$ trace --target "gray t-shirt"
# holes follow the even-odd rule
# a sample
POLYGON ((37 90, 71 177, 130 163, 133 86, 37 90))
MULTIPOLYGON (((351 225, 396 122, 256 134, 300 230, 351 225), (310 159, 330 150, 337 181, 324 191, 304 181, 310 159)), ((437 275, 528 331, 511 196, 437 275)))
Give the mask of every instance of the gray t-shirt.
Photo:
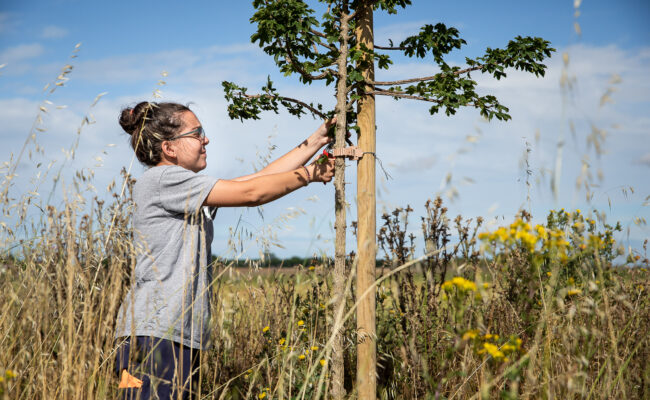
POLYGON ((171 340, 196 349, 207 349, 209 334, 207 328, 210 315, 209 302, 211 291, 212 272, 210 264, 213 233, 212 218, 216 209, 201 206, 216 182, 216 178, 198 174, 179 166, 157 166, 149 169, 136 181, 133 194, 135 203, 134 232, 137 257, 134 282, 122 304, 118 316, 116 337, 131 336, 151 336, 171 340))

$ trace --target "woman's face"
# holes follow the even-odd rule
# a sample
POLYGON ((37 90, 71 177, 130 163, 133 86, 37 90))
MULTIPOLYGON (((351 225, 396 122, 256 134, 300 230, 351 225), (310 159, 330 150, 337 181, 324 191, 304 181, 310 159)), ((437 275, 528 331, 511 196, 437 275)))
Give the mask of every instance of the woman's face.
MULTIPOLYGON (((198 172, 204 169, 207 165, 206 159, 207 155, 205 146, 210 142, 207 137, 202 138, 202 136, 198 131, 190 135, 179 137, 171 142, 176 151, 176 160, 178 165, 194 172, 198 172)), ((201 128, 201 124, 192 111, 184 111, 181 115, 182 126, 178 136, 201 128)))

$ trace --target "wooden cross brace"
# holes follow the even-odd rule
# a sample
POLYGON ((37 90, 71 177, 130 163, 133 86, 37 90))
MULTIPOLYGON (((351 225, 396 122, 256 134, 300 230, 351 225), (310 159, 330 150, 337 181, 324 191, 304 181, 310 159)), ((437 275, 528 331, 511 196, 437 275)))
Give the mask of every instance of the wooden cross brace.
POLYGON ((356 146, 350 146, 350 147, 334 149, 332 151, 332 155, 335 157, 343 157, 350 158, 353 160, 358 160, 363 157, 364 152, 356 146))

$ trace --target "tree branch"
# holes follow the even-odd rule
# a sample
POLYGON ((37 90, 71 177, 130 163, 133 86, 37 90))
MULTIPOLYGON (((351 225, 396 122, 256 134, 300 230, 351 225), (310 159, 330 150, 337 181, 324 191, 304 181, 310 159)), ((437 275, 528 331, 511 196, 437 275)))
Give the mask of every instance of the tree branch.
POLYGON ((381 95, 395 97, 410 99, 424 101, 437 103, 441 103, 440 100, 428 98, 420 96, 409 95, 402 92, 394 92, 382 90, 374 90, 376 91, 364 92, 364 95, 381 95))
POLYGON ((406 47, 389 47, 379 46, 375 44, 374 43, 374 47, 375 49, 386 50, 406 50, 406 47))
POLYGON ((310 29, 310 32, 322 38, 327 38, 327 36, 323 33, 314 29, 310 29))
MULTIPOLYGON (((339 50, 335 47, 328 44, 329 43, 318 42, 318 44, 332 51, 336 51, 339 50)), ((327 36, 321 32, 317 31, 313 29, 310 29, 310 32, 319 37, 327 39, 327 36)))
POLYGON ((288 63, 292 65, 295 69, 304 79, 309 80, 321 80, 334 72, 330 69, 325 70, 324 72, 318 75, 312 75, 306 72, 300 65, 300 63, 295 60, 286 40, 285 41, 283 46, 288 54, 284 58, 288 63))
POLYGON ((320 42, 317 43, 322 46, 331 51, 333 51, 335 52, 339 50, 334 46, 332 46, 326 43, 320 42))
POLYGON ((349 111, 351 110, 353 106, 357 101, 359 99, 354 99, 348 102, 347 102, 346 106, 346 110, 349 111))
MULTIPOLYGON (((299 100, 287 97, 281 96, 277 96, 276 98, 281 101, 286 101, 294 103, 306 108, 313 114, 318 116, 324 120, 326 120, 329 118, 327 116, 312 106, 299 100)), ((247 98, 255 98, 270 97, 274 97, 266 94, 251 95, 240 93, 243 96, 247 98)))
MULTIPOLYGON (((436 79, 440 75, 436 75, 432 76, 408 79, 396 81, 366 81, 366 84, 371 85, 397 85, 411 83, 428 81, 436 79)), ((470 72, 482 69, 484 65, 479 65, 461 70, 456 71, 452 74, 459 75, 470 72)))

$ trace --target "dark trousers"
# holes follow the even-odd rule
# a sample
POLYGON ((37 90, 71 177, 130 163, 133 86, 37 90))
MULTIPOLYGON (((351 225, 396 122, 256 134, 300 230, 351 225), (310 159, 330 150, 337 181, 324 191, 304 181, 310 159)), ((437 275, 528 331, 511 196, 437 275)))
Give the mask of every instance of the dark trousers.
POLYGON ((151 337, 137 336, 134 341, 128 337, 118 350, 116 360, 116 371, 119 378, 125 368, 130 374, 143 381, 142 386, 138 388, 119 389, 119 398, 126 400, 141 400, 158 399, 162 400, 177 399, 189 400, 195 396, 198 391, 198 372, 200 351, 182 345, 173 341, 151 337))

